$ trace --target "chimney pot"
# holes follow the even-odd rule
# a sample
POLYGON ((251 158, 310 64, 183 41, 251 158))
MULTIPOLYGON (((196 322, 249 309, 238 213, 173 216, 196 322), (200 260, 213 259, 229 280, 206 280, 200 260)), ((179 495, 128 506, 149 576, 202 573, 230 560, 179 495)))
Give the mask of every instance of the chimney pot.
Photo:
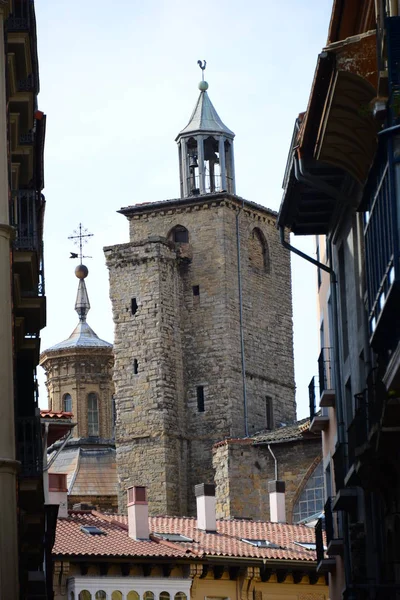
POLYGON ((268 486, 270 506, 270 522, 279 522, 286 523, 285 493, 285 482, 278 480, 268 481, 268 486))
POLYGON ((197 528, 208 532, 216 532, 216 509, 215 486, 214 484, 199 484, 195 486, 195 492, 197 508, 197 528))
POLYGON ((128 534, 130 538, 138 540, 149 539, 148 503, 147 500, 147 489, 143 486, 135 486, 128 488, 127 493, 128 528, 128 534))

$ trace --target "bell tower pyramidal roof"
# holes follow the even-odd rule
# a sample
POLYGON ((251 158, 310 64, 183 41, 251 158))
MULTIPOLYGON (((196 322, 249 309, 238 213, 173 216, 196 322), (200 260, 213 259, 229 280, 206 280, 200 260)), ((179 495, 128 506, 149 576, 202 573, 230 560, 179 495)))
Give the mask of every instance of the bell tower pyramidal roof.
POLYGON ((179 151, 180 186, 181 198, 225 191, 232 194, 236 193, 234 165, 233 142, 235 135, 223 122, 219 116, 208 95, 208 83, 204 79, 204 71, 206 67, 206 61, 197 61, 202 71, 202 79, 198 85, 200 93, 188 124, 176 137, 179 151))

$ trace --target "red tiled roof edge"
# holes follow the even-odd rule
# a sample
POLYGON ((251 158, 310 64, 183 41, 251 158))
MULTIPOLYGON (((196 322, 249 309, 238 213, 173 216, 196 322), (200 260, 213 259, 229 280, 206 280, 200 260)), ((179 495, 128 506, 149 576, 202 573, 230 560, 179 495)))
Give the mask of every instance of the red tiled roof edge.
POLYGON ((248 444, 252 444, 254 440, 251 438, 227 438, 227 439, 217 442, 213 445, 213 449, 215 449, 221 447, 225 445, 234 444, 241 444, 245 445, 248 444))
POLYGON ((48 409, 41 409, 40 413, 40 417, 43 418, 52 418, 65 419, 69 419, 73 417, 73 413, 72 412, 56 411, 52 411, 48 409))

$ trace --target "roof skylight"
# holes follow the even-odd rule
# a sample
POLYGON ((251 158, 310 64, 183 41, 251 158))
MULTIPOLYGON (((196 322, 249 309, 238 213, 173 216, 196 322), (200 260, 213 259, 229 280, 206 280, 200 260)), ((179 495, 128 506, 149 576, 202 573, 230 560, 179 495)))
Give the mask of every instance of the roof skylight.
POLYGON ((81 531, 89 535, 106 535, 106 532, 102 530, 95 526, 81 526, 81 531))
POLYGON ((298 545, 307 550, 314 551, 316 551, 316 543, 303 542, 299 542, 295 541, 294 543, 297 545, 298 545))
POLYGON ((278 549, 282 549, 282 547, 278 545, 267 540, 253 539, 242 538, 241 542, 242 541, 251 545, 254 546, 262 548, 278 549))
POLYGON ((193 539, 178 533, 179 534, 173 533, 159 533, 155 532, 154 535, 163 539, 167 541, 176 542, 193 542, 193 539))

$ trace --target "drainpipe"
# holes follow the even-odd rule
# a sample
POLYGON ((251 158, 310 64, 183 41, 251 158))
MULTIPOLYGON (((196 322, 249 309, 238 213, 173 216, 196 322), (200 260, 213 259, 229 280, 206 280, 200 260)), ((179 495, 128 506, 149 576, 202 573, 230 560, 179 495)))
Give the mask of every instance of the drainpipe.
POLYGON ((236 213, 236 227, 237 249, 238 290, 239 298, 239 308, 240 330, 241 356, 242 378, 243 398, 244 420, 245 437, 249 437, 248 428, 248 415, 247 396, 246 381, 245 358, 244 341, 243 318, 243 308, 242 289, 241 266, 240 232, 239 225, 239 218, 244 206, 244 199, 242 205, 236 213))
POLYGON ((274 460, 275 466, 275 481, 279 480, 278 479, 278 465, 276 457, 273 452, 270 446, 270 444, 269 443, 267 447, 274 460))

